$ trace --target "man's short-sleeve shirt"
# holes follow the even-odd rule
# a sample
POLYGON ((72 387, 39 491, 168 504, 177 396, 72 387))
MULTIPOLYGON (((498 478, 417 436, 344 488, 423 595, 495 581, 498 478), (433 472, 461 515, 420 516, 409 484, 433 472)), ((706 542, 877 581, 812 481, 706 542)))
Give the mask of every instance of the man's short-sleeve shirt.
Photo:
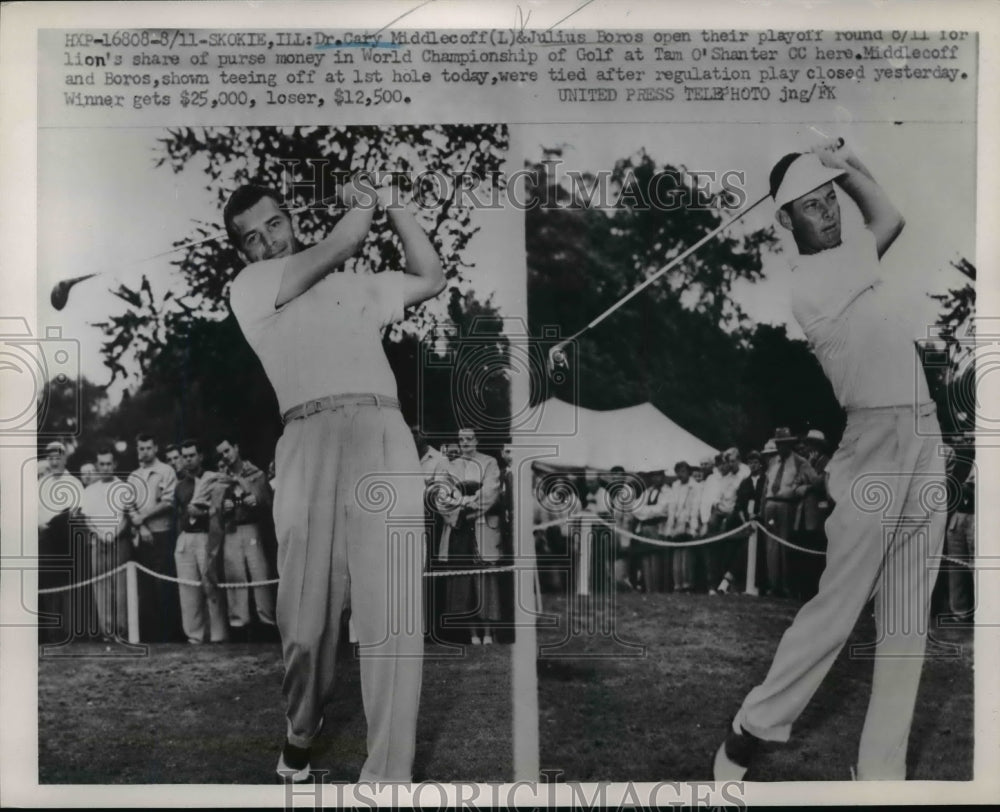
POLYGON ((339 272, 330 274, 304 293, 279 308, 274 307, 287 258, 257 262, 245 268, 232 284, 230 300, 233 311, 248 342, 259 358, 276 394, 282 412, 310 400, 336 394, 372 393, 396 397, 396 381, 381 345, 381 335, 384 327, 404 317, 404 275, 400 273, 358 274, 339 272))
POLYGON ((930 398, 925 378, 917 362, 915 341, 920 335, 920 325, 913 323, 913 313, 894 299, 881 276, 875 236, 869 229, 858 229, 838 246, 810 255, 799 255, 791 260, 793 275, 791 303, 793 314, 803 330, 841 405, 847 409, 903 405, 928 402, 930 398))
MULTIPOLYGON (((135 494, 135 510, 145 511, 163 502, 173 503, 177 480, 176 472, 171 466, 157 459, 147 466, 141 466, 129 475, 129 481, 133 486, 135 494)), ((172 522, 172 516, 167 511, 147 520, 146 524, 151 532, 164 532, 170 529, 172 522)))

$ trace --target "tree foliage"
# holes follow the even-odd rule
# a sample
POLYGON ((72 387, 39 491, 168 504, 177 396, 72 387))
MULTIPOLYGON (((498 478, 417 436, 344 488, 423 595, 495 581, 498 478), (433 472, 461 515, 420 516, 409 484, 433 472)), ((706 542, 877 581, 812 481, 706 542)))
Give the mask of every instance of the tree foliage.
MULTIPOLYGON (((492 313, 491 303, 478 301, 467 274, 471 265, 467 248, 476 231, 469 208, 452 192, 460 174, 475 177, 479 193, 488 194, 504 181, 500 172, 509 142, 503 125, 431 125, 387 127, 252 127, 173 130, 156 144, 156 164, 178 173, 201 175, 205 194, 219 204, 219 221, 200 224, 174 241, 182 284, 158 298, 145 277, 137 287, 121 286, 116 292, 126 308, 99 325, 104 333, 103 355, 114 379, 134 374, 142 386, 115 418, 123 426, 139 419, 159 423, 159 436, 177 439, 189 433, 212 439, 232 430, 263 459, 270 454, 280 429, 276 400, 257 358, 248 347, 227 305, 229 285, 244 263, 224 235, 221 210, 230 193, 240 184, 253 183, 276 188, 296 214, 296 231, 306 245, 324 237, 342 214, 336 203, 336 191, 345 178, 360 171, 396 173, 406 201, 411 197, 419 204, 418 217, 441 258, 450 292, 409 312, 407 320, 388 329, 383 340, 406 401, 406 416, 412 420, 429 409, 432 424, 448 422, 437 414, 446 405, 417 406, 418 395, 407 388, 419 382, 424 338, 438 326, 456 323, 468 309, 492 313)), ((401 245, 383 212, 377 215, 365 244, 344 270, 376 273, 404 266, 401 245)))
POLYGON ((949 289, 945 294, 931 295, 941 306, 937 325, 940 329, 940 346, 928 348, 924 354, 925 367, 932 395, 939 405, 938 412, 945 434, 972 429, 977 411, 976 392, 975 350, 976 266, 964 257, 950 264, 970 280, 963 286, 949 289))
MULTIPOLYGON (((749 365, 766 364, 783 353, 795 352, 784 333, 761 333, 762 346, 752 353, 752 325, 731 292, 736 280, 756 281, 762 274, 761 252, 779 247, 772 228, 749 233, 723 232, 574 343, 572 374, 560 385, 549 381, 532 392, 535 401, 554 395, 590 409, 612 409, 649 401, 680 425, 716 447, 760 444, 778 419, 770 393, 761 396, 749 365)), ((610 208, 593 206, 600 177, 560 178, 549 167, 560 151, 551 149, 533 171, 538 182, 532 187, 526 224, 530 335, 541 336, 553 328, 563 337, 570 335, 732 216, 727 206, 733 202, 723 191, 707 197, 683 168, 659 163, 645 151, 617 162, 610 178, 610 208)))

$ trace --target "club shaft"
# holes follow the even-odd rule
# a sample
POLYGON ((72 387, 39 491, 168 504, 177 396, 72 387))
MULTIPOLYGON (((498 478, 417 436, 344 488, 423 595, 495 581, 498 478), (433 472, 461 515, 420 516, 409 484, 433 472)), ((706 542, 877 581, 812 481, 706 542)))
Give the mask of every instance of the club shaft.
POLYGON ((715 238, 718 234, 746 215, 771 195, 766 194, 761 197, 699 240, 609 307, 563 343, 565 344, 576 339, 588 330, 598 325, 621 307, 640 293, 708 242, 715 238))

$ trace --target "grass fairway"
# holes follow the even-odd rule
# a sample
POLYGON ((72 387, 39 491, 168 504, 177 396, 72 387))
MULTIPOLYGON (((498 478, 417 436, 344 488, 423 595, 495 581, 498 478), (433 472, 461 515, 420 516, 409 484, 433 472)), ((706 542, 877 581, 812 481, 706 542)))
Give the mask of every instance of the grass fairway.
MULTIPOLYGON (((567 611, 567 601, 546 594, 543 607, 559 625, 540 624, 539 641, 545 650, 538 662, 542 768, 562 771, 563 781, 709 779, 712 754, 745 693, 764 676, 777 642, 798 607, 794 602, 742 596, 616 595, 615 625, 609 612, 567 611), (621 641, 645 645, 645 657, 634 657, 621 641), (580 634, 565 636, 573 621, 581 623, 580 634), (614 626, 619 640, 606 633, 614 626)), ((281 690, 282 668, 278 645, 156 646, 144 657, 109 658, 98 644, 74 644, 74 657, 42 657, 39 664, 39 779, 41 783, 119 784, 168 783, 269 784, 284 730, 281 690)), ((444 782, 458 780, 511 781, 510 646, 467 647, 462 657, 443 658, 445 648, 428 645, 418 729, 416 777, 444 782)), ((768 745, 759 761, 758 780, 848 780, 868 700, 872 662, 849 657, 846 648, 785 745, 768 745)), ((969 780, 972 772, 972 632, 953 629, 933 632, 937 641, 962 645, 960 656, 927 660, 910 740, 910 778, 933 780, 969 780)), ((354 781, 362 766, 365 748, 358 665, 349 647, 343 649, 336 701, 327 708, 325 729, 316 745, 314 767, 327 771, 326 781, 354 781)), ((854 634, 855 644, 872 638, 873 623, 867 614, 854 634)))
MULTIPOLYGON (((101 656, 105 648, 95 643, 72 646, 79 657, 41 658, 39 665, 39 782, 59 784, 229 783, 236 784, 270 784, 284 732, 281 659, 278 645, 153 645, 148 656, 116 659, 101 656)), ((441 646, 427 646, 419 720, 415 776, 445 782, 471 777, 485 782, 511 779, 510 646, 466 647, 464 656, 443 658, 448 652, 441 646)), ((313 768, 327 771, 324 781, 356 781, 365 758, 365 724, 361 701, 359 664, 349 647, 342 648, 336 700, 327 707, 325 728, 314 748, 313 768)))
MULTIPOLYGON (((562 780, 597 781, 711 780, 711 760, 745 693, 764 678, 779 639, 799 607, 796 602, 739 595, 722 596, 624 593, 616 595, 615 624, 608 622, 611 613, 572 602, 575 617, 599 630, 614 626, 617 634, 565 635, 566 626, 539 629, 540 644, 554 647, 538 661, 542 769, 562 770, 562 780), (626 642, 645 645, 645 657, 630 657, 626 642)), ((873 662, 849 657, 847 646, 796 726, 788 744, 765 744, 754 776, 760 781, 849 780, 866 711, 873 662)), ((910 741, 909 778, 925 780, 970 780, 972 776, 973 717, 972 631, 948 629, 932 632, 936 641, 961 645, 960 656, 929 658, 925 664, 910 741)), ((874 638, 874 621, 866 612, 848 646, 874 638)), ((567 618, 567 600, 545 595, 544 609, 559 618, 567 618)), ((943 654, 943 646, 931 644, 928 653, 943 654)))

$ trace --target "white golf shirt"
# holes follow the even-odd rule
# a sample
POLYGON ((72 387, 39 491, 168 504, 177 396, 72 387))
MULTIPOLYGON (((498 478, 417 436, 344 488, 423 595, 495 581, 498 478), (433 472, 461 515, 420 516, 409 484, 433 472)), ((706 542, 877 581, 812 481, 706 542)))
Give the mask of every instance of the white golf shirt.
POLYGON ((800 255, 790 260, 793 272, 791 303, 794 316, 802 328, 841 405, 846 409, 922 404, 931 401, 926 380, 919 364, 914 341, 926 330, 916 314, 893 297, 881 275, 875 236, 870 230, 864 228, 847 235, 841 245, 810 255, 800 255))
POLYGON ((230 295, 231 306, 246 339, 259 358, 276 394, 282 413, 309 400, 337 394, 372 393, 396 397, 396 380, 381 345, 381 331, 387 325, 404 317, 404 274, 391 272, 376 274, 331 273, 307 291, 279 308, 274 306, 287 258, 256 262, 243 270, 232 284, 230 295))

